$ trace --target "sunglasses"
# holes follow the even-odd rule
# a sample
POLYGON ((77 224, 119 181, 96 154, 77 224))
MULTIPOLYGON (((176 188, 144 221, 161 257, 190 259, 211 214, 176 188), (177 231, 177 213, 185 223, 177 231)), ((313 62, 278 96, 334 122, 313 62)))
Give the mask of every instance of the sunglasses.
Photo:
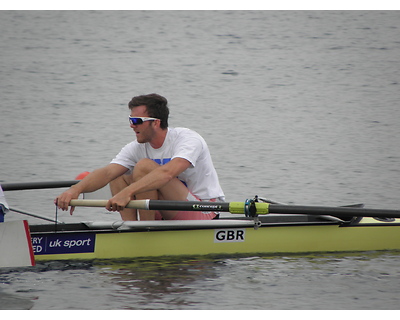
POLYGON ((148 117, 133 117, 129 116, 129 121, 131 125, 138 125, 142 124, 146 121, 151 121, 158 120, 160 119, 148 117))

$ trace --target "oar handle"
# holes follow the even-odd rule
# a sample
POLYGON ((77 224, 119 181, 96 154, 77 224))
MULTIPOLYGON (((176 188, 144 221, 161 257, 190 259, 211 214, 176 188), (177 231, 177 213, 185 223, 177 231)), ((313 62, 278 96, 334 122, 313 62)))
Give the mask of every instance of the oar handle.
MULTIPOLYGON (((70 204, 71 206, 92 207, 105 207, 107 204, 108 200, 98 200, 80 199, 70 200, 70 204)), ((149 210, 148 204, 149 200, 131 200, 126 207, 128 208, 141 209, 149 210)))

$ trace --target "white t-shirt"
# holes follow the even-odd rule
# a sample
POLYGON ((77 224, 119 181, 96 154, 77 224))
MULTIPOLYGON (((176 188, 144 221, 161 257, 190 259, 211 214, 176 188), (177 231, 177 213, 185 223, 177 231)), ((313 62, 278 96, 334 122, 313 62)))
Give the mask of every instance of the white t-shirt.
POLYGON ((192 165, 177 177, 186 184, 190 192, 202 200, 207 200, 216 198, 220 201, 224 201, 224 194, 220 185, 216 171, 214 167, 208 147, 205 141, 199 134, 192 130, 185 128, 169 128, 163 145, 157 149, 152 148, 149 143, 138 143, 136 140, 124 146, 119 153, 111 162, 122 165, 131 171, 138 161, 144 158, 152 159, 157 163, 161 165, 166 163, 175 158, 182 158, 188 160, 192 165))

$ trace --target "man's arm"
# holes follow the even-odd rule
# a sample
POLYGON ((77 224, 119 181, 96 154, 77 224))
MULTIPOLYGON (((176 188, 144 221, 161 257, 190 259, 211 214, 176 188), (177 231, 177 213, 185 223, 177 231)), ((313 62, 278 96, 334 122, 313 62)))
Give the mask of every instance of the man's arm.
MULTIPOLYGON (((123 166, 116 164, 110 164, 102 168, 97 169, 92 172, 79 182, 71 187, 67 190, 58 196, 54 201, 57 206, 64 211, 68 209, 69 204, 72 199, 77 199, 81 193, 88 192, 92 192, 97 190, 103 187, 116 178, 121 175, 125 173, 128 169, 123 166)), ((75 207, 72 207, 70 212, 72 216, 75 207)))

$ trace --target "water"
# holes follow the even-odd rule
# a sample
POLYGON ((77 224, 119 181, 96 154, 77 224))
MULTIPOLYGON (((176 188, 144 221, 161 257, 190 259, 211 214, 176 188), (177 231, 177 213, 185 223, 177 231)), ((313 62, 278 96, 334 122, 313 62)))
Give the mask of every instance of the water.
MULTIPOLYGON (((171 113, 170 126, 188 126, 199 132, 208 143, 228 201, 240 201, 258 195, 293 204, 326 205, 343 205, 363 202, 367 206, 398 210, 400 182, 400 113, 399 102, 400 46, 400 11, 41 11, 0 11, 0 76, 1 82, 0 127, 1 169, 0 182, 17 182, 71 180, 78 174, 107 164, 132 136, 127 119, 127 103, 133 95, 157 92, 169 98, 171 113)), ((22 308, 33 302, 32 309, 316 309, 397 309, 399 279, 397 253, 368 253, 361 255, 302 256, 158 259, 122 262, 60 263, 41 264, 33 269, 1 270, 0 293, 27 300, 26 304, 16 302, 22 308)), ((6 194, 10 206, 52 217, 55 213, 53 200, 60 190, 10 192, 6 194)), ((72 217, 62 212, 58 218, 66 222, 97 219, 114 221, 119 215, 90 209, 78 209, 72 217)), ((15 214, 6 216, 8 220, 26 218, 15 214)), ((40 222, 30 217, 29 222, 40 222)))
POLYGON ((397 310, 398 306, 400 289, 398 285, 400 257, 398 253, 371 254, 300 256, 294 256, 215 258, 200 257, 182 258, 139 259, 135 261, 59 262, 42 263, 33 269, 0 273, 2 286, 12 290, 19 296, 34 302, 34 309, 114 309, 153 310, 166 309, 170 310, 217 309, 232 310, 333 309, 382 309, 397 310))

